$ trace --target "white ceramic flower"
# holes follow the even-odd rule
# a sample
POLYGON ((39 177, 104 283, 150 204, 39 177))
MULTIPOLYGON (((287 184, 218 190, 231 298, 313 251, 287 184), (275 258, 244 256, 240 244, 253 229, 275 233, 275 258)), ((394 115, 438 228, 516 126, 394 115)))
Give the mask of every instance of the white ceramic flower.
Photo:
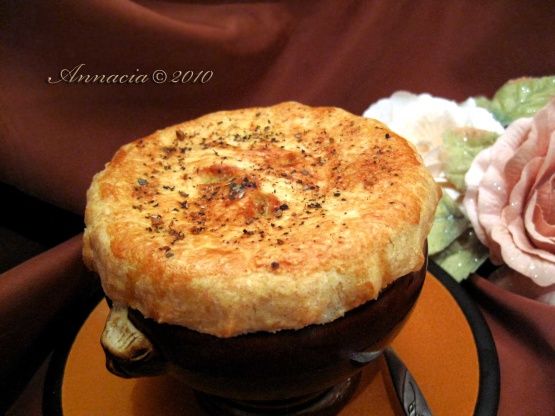
POLYGON ((443 181, 443 171, 440 156, 440 149, 444 132, 448 130, 467 127, 494 132, 500 134, 504 131, 502 125, 496 121, 490 112, 477 106, 474 99, 470 98, 460 104, 454 101, 436 97, 426 94, 417 95, 406 91, 398 91, 388 98, 382 99, 373 104, 364 112, 363 116, 376 119, 386 124, 391 129, 413 143, 423 158, 425 164, 439 183, 443 181))

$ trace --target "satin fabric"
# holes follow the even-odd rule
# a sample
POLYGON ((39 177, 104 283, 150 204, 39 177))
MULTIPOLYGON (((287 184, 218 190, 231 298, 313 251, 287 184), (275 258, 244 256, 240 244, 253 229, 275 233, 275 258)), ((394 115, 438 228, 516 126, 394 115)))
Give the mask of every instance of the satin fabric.
POLYGON ((478 304, 493 334, 500 364, 501 385, 499 415, 548 415, 555 406, 555 307, 535 301, 501 289, 482 277, 473 276, 471 280, 471 294, 478 304))
POLYGON ((9 1, 2 2, 0 41, 0 149, 0 179, 76 213, 82 213, 86 190, 93 174, 102 168, 120 145, 158 129, 212 111, 296 100, 311 105, 336 105, 359 114, 372 102, 401 89, 458 99, 480 94, 491 94, 508 79, 525 75, 541 75, 553 72, 555 61, 553 7, 549 2, 538 2, 533 6, 521 1, 455 1, 442 4, 432 1, 246 1, 173 2, 113 0, 9 1), (156 69, 168 70, 214 70, 213 79, 204 85, 147 84, 141 85, 47 84, 47 78, 84 63, 84 74, 152 73, 156 69))

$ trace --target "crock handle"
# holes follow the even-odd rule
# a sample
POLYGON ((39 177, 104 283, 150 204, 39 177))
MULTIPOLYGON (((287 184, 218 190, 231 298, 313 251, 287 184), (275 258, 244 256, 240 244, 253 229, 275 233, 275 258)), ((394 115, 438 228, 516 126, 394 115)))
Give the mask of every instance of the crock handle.
POLYGON ((106 366, 109 371, 118 376, 128 378, 133 377, 152 376, 164 373, 166 369, 165 361, 147 337, 134 326, 128 318, 128 310, 126 305, 117 302, 113 302, 101 337, 101 344, 104 350, 106 357, 106 366))

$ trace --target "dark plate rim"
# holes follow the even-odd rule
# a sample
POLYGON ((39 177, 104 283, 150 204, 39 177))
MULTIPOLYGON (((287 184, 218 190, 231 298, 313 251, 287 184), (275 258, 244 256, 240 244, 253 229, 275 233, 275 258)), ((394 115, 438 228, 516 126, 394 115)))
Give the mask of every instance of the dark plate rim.
POLYGON ((487 416, 496 415, 498 410, 500 390, 500 372, 496 346, 491 332, 481 312, 474 301, 470 297, 460 284, 438 265, 430 260, 428 264, 428 269, 444 286, 452 295, 463 312, 471 329, 477 349, 479 368, 479 385, 478 396, 474 412, 474 416, 487 416))
MULTIPOLYGON (((479 416, 488 416, 497 414, 500 388, 500 373, 496 348, 491 332, 480 311, 474 302, 460 285, 451 276, 432 261, 428 261, 428 269, 434 276, 451 294, 464 314, 472 332, 477 350, 479 369, 479 388, 474 415, 479 416)), ((98 302, 92 302, 83 308, 83 312, 75 321, 62 339, 58 343, 51 358, 46 374, 43 395, 43 412, 45 416, 63 416, 62 403, 62 387, 65 365, 74 341, 80 329, 98 302)))

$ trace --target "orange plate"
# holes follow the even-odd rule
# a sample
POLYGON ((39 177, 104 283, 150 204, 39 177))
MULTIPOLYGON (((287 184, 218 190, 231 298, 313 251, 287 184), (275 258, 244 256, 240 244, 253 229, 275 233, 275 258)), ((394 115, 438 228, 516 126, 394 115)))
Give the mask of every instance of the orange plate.
MULTIPOLYGON (((472 415, 476 408, 480 386, 480 367, 477 347, 471 327, 459 305, 449 290, 433 275, 428 273, 421 296, 406 324, 393 343, 394 349, 406 364, 421 388, 434 415, 472 415)), ((105 369, 105 359, 99 341, 108 311, 107 302, 100 302, 90 315, 78 333, 70 349, 63 372, 55 383, 61 394, 54 392, 58 404, 56 413, 68 416, 119 415, 117 416, 204 415, 197 404, 192 391, 184 389, 167 376, 135 379, 124 379, 114 376, 105 369)), ((343 416, 354 415, 395 415, 398 408, 393 397, 389 375, 382 362, 378 375, 371 380, 368 374, 363 373, 362 381, 353 398, 339 414, 343 416)))

